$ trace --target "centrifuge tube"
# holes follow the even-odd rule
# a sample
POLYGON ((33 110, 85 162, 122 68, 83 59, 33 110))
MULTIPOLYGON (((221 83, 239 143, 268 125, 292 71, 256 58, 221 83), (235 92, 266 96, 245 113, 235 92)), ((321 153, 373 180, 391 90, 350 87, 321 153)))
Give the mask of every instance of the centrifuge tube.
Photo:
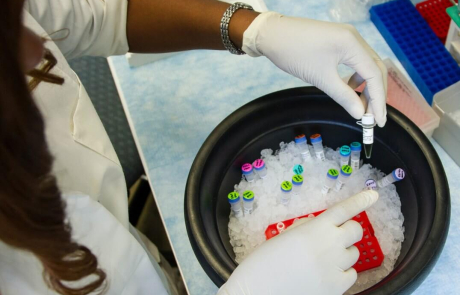
POLYGON ((367 181, 366 179, 365 185, 368 190, 375 190, 377 188, 377 184, 375 180, 373 179, 368 179, 367 181))
POLYGON ((253 166, 257 174, 262 178, 264 178, 267 174, 267 169, 263 160, 261 159, 257 159, 257 160, 253 162, 253 166))
POLYGON ((374 130, 375 122, 374 115, 369 113, 365 113, 362 118, 362 120, 357 122, 357 123, 363 127, 363 142, 366 158, 369 159, 371 158, 373 144, 374 138, 374 130))
POLYGON ((253 210, 254 198, 254 194, 253 192, 248 190, 243 193, 243 202, 244 214, 246 215, 251 214, 253 210))
POLYGON ((306 136, 303 134, 301 134, 295 137, 295 143, 296 145, 299 149, 303 160, 305 161, 311 158, 311 157, 309 149, 307 142, 306 136))
POLYGON ((348 165, 349 163, 350 156, 351 152, 350 147, 347 145, 345 145, 340 148, 340 166, 348 165))
POLYGON ((393 183, 401 180, 404 179, 405 175, 405 173, 403 169, 399 168, 396 168, 392 173, 377 181, 377 184, 379 188, 381 188, 393 183))
POLYGON ((292 177, 292 191, 294 195, 298 195, 300 192, 303 182, 303 176, 297 174, 292 177))
POLYGON ((320 134, 315 134, 310 137, 312 145, 313 145, 315 152, 317 158, 323 160, 321 161, 325 161, 325 156, 323 147, 322 142, 322 138, 320 134))
POLYGON ((354 171, 357 171, 360 167, 360 153, 362 148, 361 147, 361 143, 357 142, 353 142, 350 144, 351 152, 351 161, 350 165, 354 171))
POLYGON ((352 170, 351 166, 347 165, 343 165, 340 171, 340 173, 336 182, 334 190, 337 192, 341 190, 343 186, 348 180, 351 174, 352 174, 352 170))
POLYGON ((302 165, 298 164, 294 166, 293 171, 295 175, 301 175, 304 171, 304 169, 302 165))
POLYGON ((228 200, 231 206, 231 209, 235 216, 240 216, 242 213, 242 209, 241 205, 240 198, 239 194, 236 192, 232 192, 228 194, 228 200))
POLYGON ((322 194, 325 195, 328 193, 329 189, 333 187, 338 177, 339 173, 336 169, 329 169, 326 176, 325 182, 322 188, 322 194))
POLYGON ((244 177, 245 177, 248 182, 253 182, 255 178, 255 174, 254 174, 252 165, 249 163, 244 163, 241 169, 244 177))
POLYGON ((289 202, 291 198, 292 187, 292 183, 289 181, 284 181, 281 185, 281 197, 280 202, 281 200, 281 204, 287 205, 289 202))

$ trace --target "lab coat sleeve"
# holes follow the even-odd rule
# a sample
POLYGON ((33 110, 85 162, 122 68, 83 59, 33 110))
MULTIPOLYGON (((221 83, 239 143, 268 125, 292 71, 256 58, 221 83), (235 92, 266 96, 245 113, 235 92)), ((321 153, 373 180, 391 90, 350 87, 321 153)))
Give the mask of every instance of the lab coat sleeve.
MULTIPOLYGON (((62 29, 68 29, 69 33, 68 37, 61 41, 55 42, 67 59, 73 58, 86 55, 101 56, 119 55, 127 52, 129 48, 126 35, 127 13, 128 0, 26 0, 25 4, 25 8, 45 30, 49 35, 62 29)), ((60 33, 55 37, 61 37, 64 33, 60 33)))

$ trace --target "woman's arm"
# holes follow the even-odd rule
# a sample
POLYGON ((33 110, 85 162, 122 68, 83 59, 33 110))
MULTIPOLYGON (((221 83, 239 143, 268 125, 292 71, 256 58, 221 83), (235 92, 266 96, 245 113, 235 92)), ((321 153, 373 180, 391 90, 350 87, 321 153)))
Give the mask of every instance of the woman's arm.
MULTIPOLYGON (((386 120, 386 69, 380 58, 370 47, 353 26, 319 21, 303 18, 295 18, 284 16, 274 12, 260 14, 240 8, 232 17, 229 24, 230 40, 250 56, 265 56, 281 69, 321 89, 341 105, 356 119, 360 119, 365 112, 373 113, 379 126, 384 127, 386 120), (337 70, 338 64, 345 64, 357 72, 349 83, 361 85, 364 81, 368 84, 360 98, 352 88, 341 80, 337 70)), ((127 28, 127 37, 131 52, 163 52, 196 49, 223 49, 220 31, 220 21, 229 4, 213 0, 130 0, 128 5, 127 28)))
MULTIPOLYGON (((321 89, 341 105, 356 119, 360 119, 365 112, 373 113, 379 126, 384 127, 386 120, 386 107, 387 73, 384 64, 353 26, 285 16, 272 12, 258 13, 240 8, 232 17, 229 24, 230 40, 250 56, 265 56, 282 70, 321 89), (338 64, 343 64, 357 71, 350 80, 351 87, 341 80, 337 70, 338 64), (353 87, 365 81, 366 86, 361 97, 356 96, 353 87)), ((83 55, 97 55, 106 56, 125 53, 129 50, 133 52, 166 52, 197 49, 224 49, 221 39, 220 28, 220 21, 229 4, 212 0, 26 0, 26 8, 49 34, 65 27, 71 34, 63 41, 56 42, 68 59, 83 55)))
MULTIPOLYGON (((128 4, 127 27, 127 35, 129 46, 131 52, 166 52, 196 49, 224 49, 221 38, 220 29, 220 22, 223 15, 230 4, 214 0, 130 0, 128 4)), ((240 9, 234 13, 229 24, 229 33, 231 41, 241 49, 243 33, 258 13, 244 9, 240 9)))

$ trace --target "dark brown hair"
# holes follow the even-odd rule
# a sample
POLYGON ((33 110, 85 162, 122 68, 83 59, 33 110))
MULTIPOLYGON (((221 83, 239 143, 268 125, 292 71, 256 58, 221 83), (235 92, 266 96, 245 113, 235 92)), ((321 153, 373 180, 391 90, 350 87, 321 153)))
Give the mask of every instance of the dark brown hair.
POLYGON ((2 2, 0 11, 0 180, 0 240, 9 245, 32 253, 40 260, 44 267, 43 277, 48 286, 60 294, 71 295, 88 294, 95 291, 103 292, 106 286, 106 275, 98 266, 97 258, 88 248, 71 240, 71 227, 66 220, 65 207, 55 177, 51 175, 52 165, 52 158, 47 147, 44 130, 44 121, 29 92, 27 83, 19 62, 19 37, 21 33, 21 17, 22 1, 8 0, 2 2), (90 275, 92 279, 90 283, 77 288, 69 287, 69 283, 76 282, 90 275))

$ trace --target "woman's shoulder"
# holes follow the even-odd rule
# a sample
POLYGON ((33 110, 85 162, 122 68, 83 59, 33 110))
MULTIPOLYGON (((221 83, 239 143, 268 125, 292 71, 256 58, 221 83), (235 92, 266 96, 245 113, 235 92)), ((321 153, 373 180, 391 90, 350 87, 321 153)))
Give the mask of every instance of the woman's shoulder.
POLYGON ((44 269, 39 259, 38 259, 30 252, 15 248, 1 241, 0 242, 0 294, 5 295, 11 295, 22 294, 26 295, 39 294, 46 294, 50 295, 57 294, 49 289, 43 279, 42 273, 44 269))
POLYGON ((97 257, 102 268, 106 271, 109 278, 110 290, 130 290, 121 294, 145 294, 146 290, 149 290, 148 294, 167 294, 159 275, 153 264, 154 263, 140 243, 108 210, 92 198, 79 192, 66 192, 63 197, 67 205, 67 213, 72 229, 72 236, 75 240, 89 248, 97 257), (150 291, 155 289, 155 293, 150 291))
MULTIPOLYGON (((89 196, 84 193, 73 191, 61 194, 66 206, 66 212, 68 220, 72 229, 72 237, 80 243, 86 243, 94 247, 97 251, 102 252, 100 249, 110 245, 110 242, 120 242, 122 245, 132 243, 136 241, 129 232, 106 208, 89 196)), ((104 251, 106 252, 111 250, 111 246, 104 251)))
MULTIPOLYGON (((87 195, 79 192, 67 192, 62 194, 66 207, 67 217, 72 233, 72 237, 74 241, 89 248, 97 256, 99 266, 106 272, 108 280, 108 294, 166 294, 165 289, 145 250, 133 236, 107 209, 87 195), (149 292, 154 289, 156 293, 149 292)), ((0 294, 4 295, 17 294, 58 294, 48 289, 43 279, 43 267, 40 261, 32 253, 12 247, 0 241, 0 294)))

